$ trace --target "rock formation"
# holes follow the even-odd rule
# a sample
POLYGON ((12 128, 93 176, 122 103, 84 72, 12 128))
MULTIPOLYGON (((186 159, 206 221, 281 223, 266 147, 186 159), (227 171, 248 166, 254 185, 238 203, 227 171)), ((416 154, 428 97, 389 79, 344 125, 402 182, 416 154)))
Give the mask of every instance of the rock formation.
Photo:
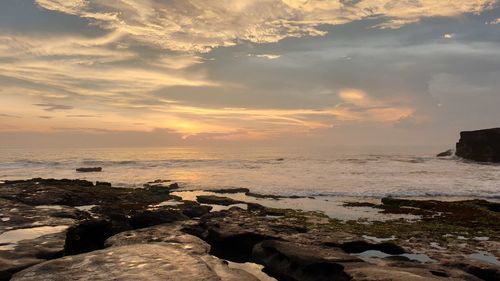
POLYGON ((438 157, 448 157, 453 155, 453 151, 454 150, 451 149, 447 150, 436 155, 438 157))
MULTIPOLYGON (((490 261, 474 260, 463 255, 484 248, 498 257, 499 203, 476 200, 450 202, 409 200, 385 198, 373 206, 386 213, 416 213, 421 220, 412 222, 400 220, 384 222, 342 222, 331 219, 320 213, 286 209, 276 209, 249 202, 247 210, 236 207, 210 213, 211 207, 192 201, 185 201, 170 192, 177 185, 163 186, 149 186, 142 189, 134 189, 107 187, 80 180, 34 179, 25 181, 8 181, 0 184, 0 280, 30 281, 35 280, 119 280, 268 281, 281 280, 304 281, 343 280, 363 281, 386 280, 500 280, 500 265, 493 255, 490 261), (385 237, 393 236, 390 241, 378 242, 366 235, 385 237), (380 253, 379 257, 368 256, 369 252, 380 253), (424 255, 428 260, 420 260, 415 257, 424 255), (477 240, 479 233, 488 237, 477 240), (436 247, 438 242, 447 248, 436 247)), ((227 199, 215 196, 215 203, 224 204, 227 199)), ((359 206, 366 206, 366 202, 360 202, 359 206)))
POLYGON ((99 172, 103 171, 102 170, 102 167, 84 167, 80 168, 77 168, 76 171, 82 173, 99 172))
POLYGON ((489 162, 500 163, 500 128, 491 128, 493 129, 488 129, 473 131, 465 131, 460 133, 460 139, 456 146, 456 155, 465 159, 482 162, 489 162))

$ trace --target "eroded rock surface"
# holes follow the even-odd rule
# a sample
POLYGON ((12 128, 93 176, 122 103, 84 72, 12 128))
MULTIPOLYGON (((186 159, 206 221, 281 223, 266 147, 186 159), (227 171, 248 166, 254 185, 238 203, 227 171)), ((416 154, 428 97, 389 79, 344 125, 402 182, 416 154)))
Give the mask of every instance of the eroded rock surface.
POLYGON ((180 205, 174 210, 165 207, 150 209, 150 205, 177 198, 169 195, 170 186, 153 186, 142 189, 134 189, 114 188, 99 182, 95 186, 92 182, 80 180, 31 179, 33 180, 8 181, 0 185, 0 280, 8 280, 13 273, 46 260, 56 258, 64 255, 75 254, 101 249, 105 239, 114 234, 130 229, 148 226, 165 222, 171 222, 187 218, 183 211, 193 216, 204 214, 204 209, 200 211, 199 204, 192 203, 180 205))
POLYGON ((12 281, 47 280, 61 281, 72 280, 151 280, 194 281, 198 280, 219 281, 258 281, 251 274, 235 269, 231 269, 218 260, 204 260, 200 255, 194 255, 175 246, 157 243, 152 244, 137 244, 113 247, 80 255, 69 256, 39 264, 13 275, 12 281))
POLYGON ((164 224, 146 228, 122 232, 111 237, 106 240, 105 245, 107 247, 112 247, 128 245, 157 243, 170 245, 173 246, 178 247, 192 254, 203 255, 207 255, 210 250, 210 246, 206 242, 195 236, 187 234, 181 231, 183 224, 164 224))
MULTIPOLYGON (((245 266, 229 266, 225 261, 254 264, 258 268, 264 265, 264 271, 278 280, 304 281, 345 280, 498 280, 499 266, 487 262, 468 258, 473 249, 487 251, 499 256, 499 204, 481 200, 450 202, 406 200, 391 198, 382 199, 382 204, 358 202, 351 207, 368 206, 389 214, 400 213, 417 215, 421 220, 415 221, 400 220, 377 222, 335 220, 317 212, 303 212, 298 210, 269 208, 250 202, 247 210, 234 207, 218 212, 209 212, 211 208, 170 195, 170 186, 151 184, 140 190, 114 188, 104 184, 95 185, 88 181, 35 179, 28 181, 17 181, 0 184, 0 209, 2 213, 0 230, 0 257, 0 280, 7 280, 15 273, 14 280, 89 280, 129 280, 256 280, 255 276, 244 270, 245 266), (383 255, 375 259, 364 256, 369 251, 379 252, 383 255), (427 260, 411 259, 419 253, 430 254, 427 260), (379 237, 391 237, 376 241, 379 237)), ((219 201, 227 198, 217 197, 219 201)))

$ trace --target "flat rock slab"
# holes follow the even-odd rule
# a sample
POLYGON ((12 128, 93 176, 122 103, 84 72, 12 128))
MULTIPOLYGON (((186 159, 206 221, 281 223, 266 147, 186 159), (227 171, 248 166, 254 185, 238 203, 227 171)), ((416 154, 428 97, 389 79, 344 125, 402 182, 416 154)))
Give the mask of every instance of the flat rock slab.
POLYGON ((477 281, 482 280, 467 274, 440 270, 438 271, 433 271, 423 268, 401 268, 377 266, 362 266, 358 267, 354 267, 345 271, 352 277, 351 281, 402 281, 400 280, 409 281, 427 281, 450 280, 458 281, 461 280, 477 281))
POLYGON ((56 281, 79 280, 122 280, 195 281, 199 280, 208 281, 258 281, 251 274, 235 269, 231 269, 219 260, 209 256, 193 255, 172 245, 152 244, 134 244, 136 245, 119 246, 74 256, 69 256, 33 266, 14 275, 12 281, 28 281, 49 280, 56 281))
POLYGON ((0 280, 9 280, 11 275, 18 271, 48 259, 51 259, 61 255, 64 247, 67 228, 76 223, 76 218, 85 217, 86 214, 74 208, 65 206, 32 206, 0 198, 0 212, 1 216, 0 231, 0 280))

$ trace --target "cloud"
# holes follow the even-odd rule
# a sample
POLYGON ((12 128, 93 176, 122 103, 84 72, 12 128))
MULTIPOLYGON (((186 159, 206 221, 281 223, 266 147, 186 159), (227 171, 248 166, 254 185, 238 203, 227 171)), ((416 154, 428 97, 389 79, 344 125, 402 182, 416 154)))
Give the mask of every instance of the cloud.
POLYGON ((492 24, 493 25, 500 24, 500 18, 498 18, 489 22, 486 23, 488 24, 492 24))
POLYGON ((339 92, 339 96, 341 100, 347 103, 350 103, 359 106, 365 106, 372 103, 369 99, 367 95, 363 90, 355 89, 343 89, 339 92))
POLYGON ((81 114, 75 114, 73 115, 68 115, 65 117, 74 118, 98 118, 103 116, 101 115, 97 115, 81 114))
POLYGON ((86 0, 37 0, 29 14, 19 13, 19 19, 0 30, 0 101, 6 114, 20 116, 19 120, 4 118, 0 130, 69 133, 111 134, 117 130, 128 131, 121 136, 132 136, 149 133, 156 128, 170 128, 178 140, 218 140, 267 139, 282 136, 296 136, 348 126, 366 129, 370 126, 410 127, 428 119, 452 120, 456 123, 465 123, 474 112, 486 112, 484 119, 497 120, 500 115, 488 107, 498 104, 498 58, 497 26, 483 24, 497 17, 498 9, 477 15, 491 8, 496 1, 482 0, 433 1, 351 0, 332 1, 312 0, 151 0, 141 1, 119 0, 108 1, 86 0), (36 27, 22 16, 43 16, 35 22, 53 22, 36 27), (52 119, 41 122, 41 110, 51 111, 52 119), (76 107, 69 112, 57 105, 76 107), (29 28, 15 29, 25 21, 29 28), (463 112, 461 117, 452 110, 463 112))
MULTIPOLYGON (((281 57, 281 55, 273 54, 255 54, 257 55, 252 55, 259 58, 263 58, 271 60, 277 59, 281 57)), ((252 56, 251 54, 250 56, 252 56)))
POLYGON ((200 64, 203 60, 200 56, 185 54, 168 54, 164 52, 160 55, 153 51, 149 54, 144 46, 139 50, 121 49, 121 43, 117 42, 121 36, 117 31, 89 38, 77 35, 60 35, 54 34, 26 36, 22 34, 4 34, 0 33, 0 81, 5 95, 21 95, 38 98, 43 103, 49 103, 67 101, 74 103, 82 103, 91 108, 107 106, 118 107, 122 106, 130 107, 138 100, 143 99, 154 91, 174 86, 201 87, 199 86, 214 87, 219 84, 208 79, 204 71, 190 70, 192 66, 200 64))
POLYGON ((44 104, 33 104, 36 106, 44 108, 45 111, 49 111, 66 110, 71 110, 75 107, 71 106, 58 104, 53 104, 48 103, 44 104))
POLYGON ((383 20, 376 26, 382 28, 397 28, 406 24, 415 23, 426 17, 452 17, 467 13, 478 13, 494 7, 496 0, 479 0, 473 1, 465 0, 443 1, 428 0, 410 1, 376 0, 344 1, 306 0, 261 0, 253 1, 243 0, 239 1, 225 0, 177 0, 169 1, 161 0, 139 1, 118 0, 114 1, 82 0, 75 1, 57 0, 36 0, 37 4, 46 9, 77 16, 90 20, 104 29, 118 32, 134 40, 169 50, 192 52, 207 52, 216 47, 234 45, 243 40, 258 43, 273 43, 288 37, 321 36, 326 34, 321 25, 337 25, 374 17, 383 20))
POLYGON ((428 123, 429 123, 429 121, 428 117, 422 116, 418 116, 417 114, 413 113, 408 115, 400 117, 394 124, 394 127, 402 129, 412 130, 421 128, 428 123))
POLYGON ((11 118, 20 118, 19 116, 8 114, 0 114, 0 117, 11 118))
POLYGON ((71 128, 60 128, 50 132, 10 131, 0 131, 0 147, 53 147, 115 147, 119 144, 129 147, 136 146, 154 146, 177 145, 185 143, 179 134, 166 129, 156 129, 145 132, 141 131, 115 130, 104 130, 92 128, 82 128, 82 130, 78 130, 71 128))

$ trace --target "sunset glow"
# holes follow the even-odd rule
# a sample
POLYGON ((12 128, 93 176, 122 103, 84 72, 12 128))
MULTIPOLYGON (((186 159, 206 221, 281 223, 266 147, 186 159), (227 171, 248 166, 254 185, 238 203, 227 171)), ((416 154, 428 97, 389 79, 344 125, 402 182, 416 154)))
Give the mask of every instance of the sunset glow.
POLYGON ((498 50, 498 2, 493 0, 421 1, 310 1, 294 0, 220 1, 193 0, 185 1, 145 1, 21 0, 1 4, 3 12, 15 11, 18 18, 5 17, 5 24, 0 25, 0 104, 0 132, 37 133, 49 134, 65 131, 110 134, 117 132, 167 132, 180 140, 263 140, 307 133, 328 135, 346 133, 339 128, 357 126, 364 129, 385 127, 394 136, 407 134, 403 127, 424 126, 437 133, 457 125, 449 120, 462 120, 466 126, 486 126, 486 119, 455 116, 459 110, 466 111, 469 104, 478 106, 499 102, 498 69, 488 66, 500 61, 498 50), (479 77, 463 79, 465 72, 473 70, 479 77), (465 29, 462 21, 475 22, 465 29))

